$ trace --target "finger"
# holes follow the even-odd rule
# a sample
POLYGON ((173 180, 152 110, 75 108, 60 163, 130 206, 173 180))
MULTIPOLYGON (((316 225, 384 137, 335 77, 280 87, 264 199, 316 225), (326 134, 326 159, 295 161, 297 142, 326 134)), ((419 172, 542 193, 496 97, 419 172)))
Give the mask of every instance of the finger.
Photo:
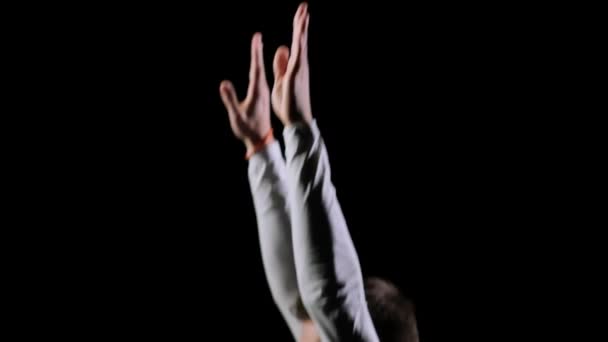
POLYGON ((301 50, 301 43, 302 37, 306 22, 307 12, 307 7, 306 3, 303 3, 298 10, 294 19, 294 23, 293 32, 291 52, 290 60, 290 64, 295 67, 299 61, 301 50))
POLYGON ((279 79, 284 75, 286 71, 289 58, 289 48, 283 45, 278 48, 275 54, 273 64, 273 70, 275 81, 279 79))
POLYGON ((301 35, 302 22, 306 15, 307 11, 307 3, 302 3, 299 7, 294 17, 293 24, 292 44, 291 49, 292 55, 296 55, 299 51, 298 47, 301 35))
POLYGON ((266 80, 265 69, 264 60, 263 45, 262 36, 260 32, 259 36, 260 34, 259 42, 257 50, 257 65, 259 73, 259 81, 261 82, 257 83, 262 86, 266 85, 266 80))
POLYGON ((250 81, 255 82, 257 77, 259 73, 259 64, 258 60, 260 53, 259 55, 258 49, 261 44, 261 33, 258 32, 253 35, 251 43, 250 70, 249 77, 250 81))
POLYGON ((296 27, 297 27, 297 22, 301 17, 307 10, 307 6, 308 7, 306 2, 304 2, 299 5, 295 15, 294 17, 293 26, 296 27))
POLYGON ((223 102, 226 108, 231 119, 237 115, 238 111, 238 103, 237 96, 233 84, 229 81, 226 80, 221 82, 220 87, 220 95, 223 102))
POLYGON ((308 29, 309 25, 310 15, 308 12, 304 21, 302 38, 301 42, 301 46, 303 58, 307 58, 308 46, 308 29))
POLYGON ((257 89, 261 84, 266 82, 263 61, 262 36, 259 32, 253 35, 251 46, 251 60, 248 91, 247 98, 254 96, 257 89))

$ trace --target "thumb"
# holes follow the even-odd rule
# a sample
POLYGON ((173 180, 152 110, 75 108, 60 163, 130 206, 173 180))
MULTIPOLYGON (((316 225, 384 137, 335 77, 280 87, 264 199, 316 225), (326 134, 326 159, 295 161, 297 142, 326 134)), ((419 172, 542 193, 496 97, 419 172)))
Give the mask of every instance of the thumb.
POLYGON ((278 48, 275 54, 273 65, 273 70, 275 81, 283 77, 287 69, 288 62, 289 58, 289 48, 283 45, 278 48))
POLYGON ((229 81, 225 80, 220 83, 220 95, 223 102, 226 108, 231 119, 237 116, 238 110, 238 102, 236 93, 233 84, 229 81))

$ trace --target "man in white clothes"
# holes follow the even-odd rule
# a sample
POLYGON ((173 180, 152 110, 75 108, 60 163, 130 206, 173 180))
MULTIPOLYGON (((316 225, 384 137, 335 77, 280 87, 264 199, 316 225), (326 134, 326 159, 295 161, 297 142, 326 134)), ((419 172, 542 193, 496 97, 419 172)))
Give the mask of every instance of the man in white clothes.
POLYGON ((369 279, 364 282, 358 258, 330 178, 330 168, 327 151, 312 112, 310 103, 307 43, 309 15, 306 3, 299 6, 294 19, 291 49, 285 46, 278 47, 274 59, 274 86, 270 94, 265 74, 261 33, 253 35, 251 50, 251 63, 247 96, 242 102, 238 100, 233 86, 228 80, 220 84, 220 93, 229 115, 230 124, 235 136, 245 143, 248 174, 258 227, 263 264, 272 296, 295 339, 299 341, 364 341, 368 342, 419 341, 413 307, 391 283, 380 279, 369 279), (271 106, 284 126, 285 157, 284 161, 278 141, 274 139, 270 118, 271 106))

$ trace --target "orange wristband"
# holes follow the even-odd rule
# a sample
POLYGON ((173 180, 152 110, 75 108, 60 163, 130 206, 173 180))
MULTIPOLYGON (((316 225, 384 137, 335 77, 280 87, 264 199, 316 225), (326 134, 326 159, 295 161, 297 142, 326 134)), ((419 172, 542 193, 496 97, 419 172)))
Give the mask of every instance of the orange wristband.
POLYGON ((269 132, 258 142, 254 145, 253 149, 247 153, 246 154, 244 159, 249 160, 254 154, 263 149, 274 140, 273 131, 272 127, 269 132))

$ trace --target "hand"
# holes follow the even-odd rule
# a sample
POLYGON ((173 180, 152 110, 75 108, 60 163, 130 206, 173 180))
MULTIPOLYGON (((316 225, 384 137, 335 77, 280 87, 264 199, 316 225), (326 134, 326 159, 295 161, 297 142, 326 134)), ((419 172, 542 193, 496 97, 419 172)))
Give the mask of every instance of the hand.
POLYGON ((272 92, 272 105, 275 113, 286 127, 296 122, 301 121, 308 123, 312 122, 312 115, 310 102, 308 52, 307 44, 309 16, 306 3, 302 3, 298 8, 293 23, 293 33, 291 51, 291 56, 289 50, 286 46, 282 46, 277 49, 274 59, 273 68, 275 79, 274 86, 272 92))
POLYGON ((223 81, 220 85, 220 94, 228 113, 231 127, 235 136, 245 143, 248 153, 268 134, 271 128, 270 112, 269 88, 266 78, 263 57, 263 50, 262 37, 260 33, 255 33, 252 39, 251 50, 251 61, 248 91, 245 100, 239 103, 233 84, 229 81, 223 81))

